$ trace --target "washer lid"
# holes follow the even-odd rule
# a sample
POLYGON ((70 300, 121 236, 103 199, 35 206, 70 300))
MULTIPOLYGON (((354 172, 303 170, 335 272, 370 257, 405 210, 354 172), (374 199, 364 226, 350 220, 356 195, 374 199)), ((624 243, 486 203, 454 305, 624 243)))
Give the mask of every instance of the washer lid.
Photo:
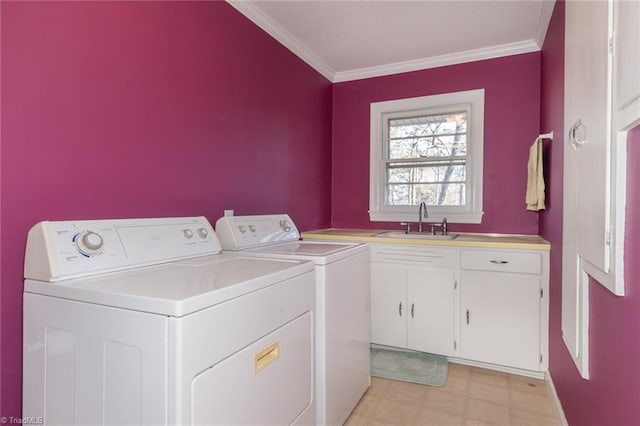
POLYGON ((179 317, 223 302, 297 276, 313 270, 313 264, 305 261, 215 255, 182 261, 92 277, 61 281, 54 283, 30 280, 25 280, 25 292, 40 294, 84 302, 165 315, 179 317))
POLYGON ((366 244, 354 243, 326 242, 304 241, 296 241, 298 242, 283 243, 244 251, 249 255, 254 254, 280 256, 290 256, 301 259, 311 260, 318 264, 324 264, 354 255, 354 254, 368 251, 368 247, 366 244))

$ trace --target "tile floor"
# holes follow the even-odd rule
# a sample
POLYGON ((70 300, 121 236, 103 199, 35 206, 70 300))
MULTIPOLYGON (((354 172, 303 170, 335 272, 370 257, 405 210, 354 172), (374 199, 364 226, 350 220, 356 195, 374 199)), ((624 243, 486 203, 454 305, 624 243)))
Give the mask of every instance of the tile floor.
POLYGON ((375 425, 426 425, 443 426, 454 425, 471 426, 494 425, 523 426, 557 426, 561 424, 556 417, 551 395, 545 381, 458 364, 449 363, 448 378, 445 387, 432 387, 373 377, 371 386, 347 420, 346 426, 375 425))

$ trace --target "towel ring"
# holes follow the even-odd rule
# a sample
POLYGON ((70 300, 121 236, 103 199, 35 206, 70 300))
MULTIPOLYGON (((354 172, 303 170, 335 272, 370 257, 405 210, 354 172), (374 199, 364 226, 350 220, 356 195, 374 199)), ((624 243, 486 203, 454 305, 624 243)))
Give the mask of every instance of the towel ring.
POLYGON ((574 150, 583 145, 586 141, 586 127, 580 118, 570 129, 569 132, 569 140, 571 145, 574 150))

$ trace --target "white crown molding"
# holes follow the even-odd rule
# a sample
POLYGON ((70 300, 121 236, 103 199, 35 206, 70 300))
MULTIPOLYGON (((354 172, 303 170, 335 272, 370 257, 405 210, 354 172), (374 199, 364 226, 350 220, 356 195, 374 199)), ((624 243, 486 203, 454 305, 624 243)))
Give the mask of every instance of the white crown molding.
POLYGON ((470 62, 539 51, 541 47, 533 40, 507 44, 437 56, 416 60, 400 62, 379 66, 336 72, 333 81, 334 83, 350 81, 369 78, 427 69, 470 62))
POLYGON ((537 28, 535 41, 540 49, 542 48, 553 12, 555 5, 555 0, 547 0, 543 1, 537 28))
POLYGON ((299 40, 264 13, 250 0, 225 0, 229 4, 326 78, 333 83, 343 82, 396 74, 470 62, 539 51, 543 43, 556 0, 544 1, 541 11, 536 34, 536 39, 437 56, 370 67, 337 72, 299 40))
POLYGON ((330 81, 333 81, 335 72, 330 66, 311 51, 301 42, 291 34, 265 14, 250 1, 244 0, 225 0, 229 4, 283 45, 305 62, 330 81))

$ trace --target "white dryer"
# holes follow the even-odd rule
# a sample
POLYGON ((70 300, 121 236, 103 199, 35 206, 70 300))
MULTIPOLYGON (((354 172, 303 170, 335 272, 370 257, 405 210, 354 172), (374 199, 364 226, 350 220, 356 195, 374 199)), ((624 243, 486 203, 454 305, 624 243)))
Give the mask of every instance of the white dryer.
POLYGON ((41 222, 29 232, 25 263, 23 373, 23 416, 52 424, 78 425, 95 424, 185 425, 190 424, 313 424, 315 420, 313 350, 314 267, 311 262, 257 258, 241 258, 220 254, 219 241, 205 217, 186 218, 41 222))
POLYGON ((225 216, 216 221, 216 232, 223 248, 240 256, 304 260, 310 260, 315 263, 316 277, 316 396, 316 423, 320 425, 334 425, 343 424, 370 384, 370 270, 368 245, 355 243, 300 241, 300 234, 290 217, 284 213, 276 215, 225 216))

